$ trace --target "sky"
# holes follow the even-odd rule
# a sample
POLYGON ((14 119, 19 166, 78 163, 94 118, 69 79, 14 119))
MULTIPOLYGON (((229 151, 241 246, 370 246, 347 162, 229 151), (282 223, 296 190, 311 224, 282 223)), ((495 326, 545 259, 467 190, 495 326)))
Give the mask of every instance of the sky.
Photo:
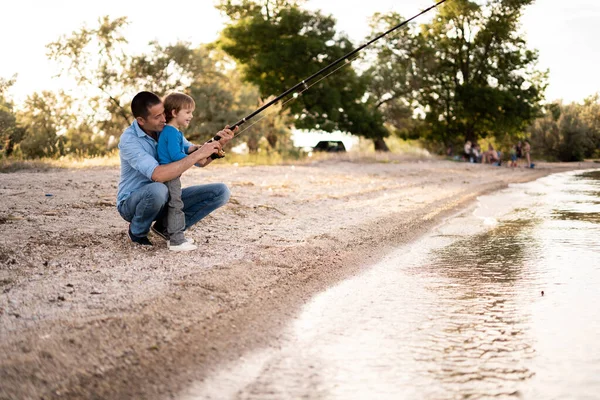
MULTIPOLYGON (((84 2, 80 0, 19 0, 3 3, 0 22, 0 77, 9 78, 17 74, 16 83, 8 94, 19 104, 30 94, 43 90, 56 90, 69 85, 69 81, 54 78, 58 70, 55 64, 47 60, 45 46, 61 36, 80 29, 84 24, 93 28, 101 15, 115 17, 127 16, 130 23, 125 31, 132 53, 142 52, 150 41, 155 40, 164 45, 181 40, 187 41, 194 45, 213 41, 227 21, 214 7, 214 0, 180 0, 173 2, 152 0, 140 1, 107 0, 84 2)), ((580 101, 600 90, 600 75, 596 71, 600 62, 600 16, 600 2, 596 0, 539 0, 528 8, 522 20, 523 28, 529 47, 540 51, 540 69, 550 69, 549 87, 546 93, 547 100, 562 99, 566 102, 580 101)), ((369 34, 368 19, 375 12, 397 12, 406 17, 411 16, 432 4, 431 0, 308 0, 307 8, 321 10, 336 17, 338 29, 345 32, 358 47, 369 34)))

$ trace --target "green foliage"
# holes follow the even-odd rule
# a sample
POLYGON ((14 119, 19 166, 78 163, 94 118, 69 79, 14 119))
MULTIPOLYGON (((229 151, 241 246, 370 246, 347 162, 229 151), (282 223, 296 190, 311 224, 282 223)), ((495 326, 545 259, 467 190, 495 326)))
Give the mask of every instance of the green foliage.
MULTIPOLYGON (((374 43, 368 48, 370 65, 364 74, 369 83, 368 89, 369 95, 373 100, 376 108, 383 114, 386 126, 398 136, 406 138, 413 136, 418 132, 418 121, 413 117, 414 111, 419 105, 416 97, 419 81, 418 76, 420 72, 415 50, 418 49, 418 37, 410 27, 400 29, 374 43)), ((383 14, 376 13, 372 18, 371 25, 372 30, 371 37, 375 37, 395 26, 405 19, 397 13, 383 14)))
MULTIPOLYGON (((250 123, 253 127, 247 127, 242 125, 241 129, 248 129, 244 133, 249 153, 253 154, 259 152, 261 141, 265 143, 267 152, 286 152, 293 147, 291 138, 289 110, 282 110, 282 104, 275 104, 250 123)), ((272 98, 268 98, 257 105, 259 107, 272 100, 272 98)))
POLYGON ((21 141, 23 134, 23 129, 18 126, 16 120, 16 115, 11 101, 6 96, 7 89, 14 84, 14 78, 9 80, 0 78, 0 156, 10 156, 14 149, 15 144, 21 141))
POLYGON ((23 108, 17 115, 18 124, 23 127, 22 139, 18 145, 18 150, 23 157, 30 158, 58 157, 69 153, 78 156, 96 156, 106 154, 109 148, 108 138, 102 133, 95 132, 95 128, 90 125, 90 121, 78 115, 76 101, 71 97, 63 92, 55 93, 45 91, 41 93, 35 93, 27 98, 23 108))
POLYGON ((557 102, 548 106, 545 114, 536 120, 529 129, 533 148, 538 149, 539 153, 551 159, 563 161, 581 161, 586 158, 597 156, 597 150, 600 146, 600 98, 597 94, 585 100, 583 104, 572 103, 567 105, 557 102))
POLYGON ((428 111, 425 118, 432 126, 431 133, 445 142, 447 138, 459 136, 474 142, 478 137, 513 135, 522 132, 537 115, 545 86, 545 74, 536 71, 537 53, 527 49, 525 41, 519 34, 519 22, 523 7, 533 1, 490 0, 483 7, 469 0, 456 0, 441 7, 438 18, 422 27, 421 35, 430 68, 426 69, 422 85, 422 103, 428 111))
MULTIPOLYGON (((296 1, 263 1, 241 0, 236 2, 223 0, 218 8, 231 18, 231 22, 222 32, 219 44, 223 49, 241 64, 244 79, 258 86, 262 97, 278 95, 350 51, 353 45, 347 38, 336 34, 334 18, 301 9, 296 1)), ((388 132, 383 126, 383 116, 376 110, 372 101, 365 97, 368 80, 360 76, 348 65, 320 81, 287 106, 295 119, 295 127, 302 129, 318 129, 326 131, 340 130, 375 139, 387 136, 388 132)))
POLYGON ((84 27, 68 36, 63 36, 58 40, 47 45, 48 52, 47 54, 50 59, 56 61, 62 66, 61 74, 66 74, 74 78, 78 86, 91 90, 99 109, 107 112, 100 112, 98 117, 102 119, 102 114, 106 115, 105 126, 112 120, 112 116, 117 116, 121 123, 130 123, 132 119, 131 114, 123 99, 127 81, 125 72, 130 64, 130 58, 125 49, 127 41, 120 31, 128 24, 125 16, 111 21, 107 15, 99 19, 97 28, 92 29, 84 27))
POLYGON ((19 146, 22 153, 26 158, 54 157, 64 154, 64 137, 59 137, 58 134, 62 127, 68 124, 68 116, 59 112, 61 106, 59 98, 55 93, 45 91, 40 94, 35 93, 27 98, 25 102, 24 109, 18 113, 19 124, 25 127, 25 132, 24 137, 19 146))
POLYGON ((123 127, 129 125, 133 119, 128 104, 131 95, 128 85, 128 71, 131 65, 131 57, 126 50, 127 41, 121 32, 128 23, 126 17, 117 18, 112 20, 107 16, 98 19, 98 25, 92 29, 85 26, 69 35, 63 35, 57 40, 47 45, 49 59, 56 61, 61 67, 61 75, 73 78, 79 87, 83 88, 86 93, 80 100, 81 106, 75 111, 81 116, 85 115, 92 121, 85 121, 103 135, 117 137, 123 132, 123 127))

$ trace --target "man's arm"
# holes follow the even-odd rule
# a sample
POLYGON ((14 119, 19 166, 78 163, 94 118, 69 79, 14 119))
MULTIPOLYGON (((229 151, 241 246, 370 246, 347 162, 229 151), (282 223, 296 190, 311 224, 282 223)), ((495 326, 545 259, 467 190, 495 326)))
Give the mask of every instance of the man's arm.
POLYGON ((181 175, 195 164, 200 162, 221 150, 221 142, 209 142, 211 143, 206 143, 197 150, 190 154, 186 157, 178 161, 171 163, 157 166, 152 173, 152 180, 156 182, 167 182, 181 175))

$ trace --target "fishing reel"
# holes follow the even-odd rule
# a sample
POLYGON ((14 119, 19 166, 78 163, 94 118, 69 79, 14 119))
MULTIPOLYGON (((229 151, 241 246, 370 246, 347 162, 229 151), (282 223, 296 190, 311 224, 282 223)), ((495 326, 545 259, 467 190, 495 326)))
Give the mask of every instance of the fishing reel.
MULTIPOLYGON (((213 160, 223 158, 225 157, 225 152, 222 150, 220 150, 216 153, 211 154, 210 158, 213 160)), ((214 138, 210 139, 207 143, 209 143, 220 140, 222 138, 218 135, 217 134, 214 138)))

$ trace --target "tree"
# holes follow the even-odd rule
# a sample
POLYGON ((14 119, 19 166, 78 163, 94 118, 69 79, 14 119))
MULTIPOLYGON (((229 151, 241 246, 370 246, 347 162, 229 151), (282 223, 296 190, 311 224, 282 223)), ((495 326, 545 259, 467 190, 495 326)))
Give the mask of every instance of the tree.
POLYGON ((538 52, 527 49, 525 40, 520 36, 519 21, 524 7, 531 4, 534 0, 489 0, 483 5, 467 0, 454 0, 441 6, 437 15, 432 22, 422 25, 417 52, 420 78, 419 102, 425 113, 425 119, 430 127, 429 137, 448 144, 457 139, 476 141, 478 137, 514 135, 524 131, 538 115, 546 84, 547 73, 536 70, 538 52))
POLYGON ((94 97, 95 101, 100 108, 88 111, 97 113, 97 120, 104 118, 108 121, 114 115, 118 117, 122 125, 127 125, 131 123, 132 117, 124 99, 128 93, 127 80, 127 75, 131 62, 131 58, 125 49, 127 42, 121 31, 127 24, 126 16, 112 20, 107 15, 98 20, 98 26, 93 29, 83 27, 69 36, 65 35, 47 45, 49 59, 56 61, 62 66, 61 74, 73 77, 79 87, 85 88, 88 92, 87 97, 94 97))
POLYGON ((35 93, 27 98, 24 105, 23 110, 18 113, 18 121, 21 126, 25 127, 24 137, 19 146, 24 156, 30 158, 53 157, 63 155, 64 153, 65 138, 60 134, 65 132, 67 126, 71 125, 73 121, 73 114, 64 111, 65 107, 65 103, 61 101, 61 97, 66 98, 64 94, 57 95, 51 92, 45 91, 41 93, 35 93))
MULTIPOLYGON (((232 20, 222 32, 219 43, 222 49, 240 63, 244 79, 258 86, 262 98, 278 95, 350 51, 353 44, 345 37, 336 34, 334 18, 301 9, 302 1, 284 0, 271 1, 237 0, 223 0, 217 7, 232 20)), ((368 81, 366 77, 361 77, 348 65, 325 78, 314 83, 312 87, 287 105, 295 120, 295 126, 304 129, 320 129, 326 131, 341 130, 373 139, 381 151, 387 149, 382 139, 389 134, 383 125, 383 117, 375 108, 372 100, 365 95, 368 81)))
POLYGON ((539 149, 539 153, 549 158, 564 161, 581 161, 588 157, 598 156, 600 145, 600 101, 597 94, 586 99, 583 104, 574 103, 565 105, 560 102, 553 103, 548 106, 544 115, 535 120, 529 129, 533 148, 539 149))
POLYGON ((10 156, 12 153, 15 145, 22 139, 23 131, 16 123, 16 116, 14 111, 12 102, 6 97, 6 91, 16 82, 14 77, 9 80, 0 77, 0 155, 10 156))
MULTIPOLYGON (((396 134, 405 138, 414 138, 418 130, 416 129, 418 122, 414 117, 415 111, 419 106, 417 97, 419 88, 419 69, 417 53, 419 48, 418 35, 413 25, 400 29, 389 35, 373 43, 367 50, 370 67, 364 72, 369 82, 368 93, 373 98, 376 109, 382 113, 386 125, 396 134)), ((383 14, 376 13, 371 20, 371 37, 375 37, 397 25, 405 19, 397 13, 383 14)))

